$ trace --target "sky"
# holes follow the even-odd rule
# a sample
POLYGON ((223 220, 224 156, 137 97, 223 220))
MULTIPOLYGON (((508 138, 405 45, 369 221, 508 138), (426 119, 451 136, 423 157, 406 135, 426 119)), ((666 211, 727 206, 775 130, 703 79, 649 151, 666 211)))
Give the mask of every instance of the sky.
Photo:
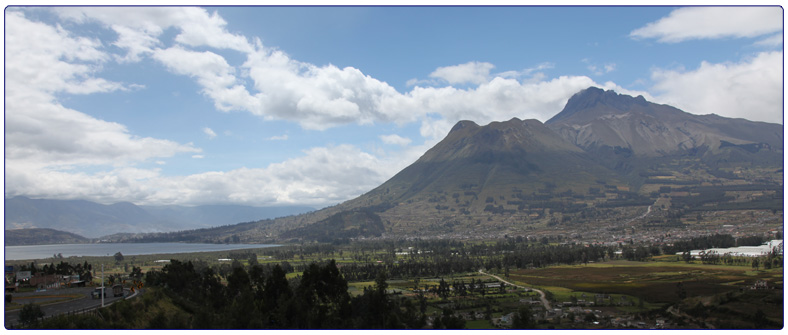
POLYGON ((547 120, 559 112, 572 95, 592 85, 674 106, 692 114, 710 114, 783 124, 783 9, 779 7, 544 7, 533 6, 469 7, 50 7, 5 7, 5 197, 81 199, 107 204, 126 201, 141 205, 178 205, 235 204, 257 206, 305 205, 320 208, 354 198, 385 182, 445 137, 456 121, 471 120, 481 125, 513 118, 547 120))

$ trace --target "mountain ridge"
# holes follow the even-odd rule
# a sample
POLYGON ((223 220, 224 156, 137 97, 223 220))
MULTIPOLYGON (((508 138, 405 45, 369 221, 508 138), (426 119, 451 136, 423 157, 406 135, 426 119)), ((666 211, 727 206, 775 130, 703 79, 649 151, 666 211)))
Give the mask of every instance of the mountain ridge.
POLYGON ((544 123, 551 129, 569 141, 587 151, 605 147, 630 149, 635 155, 651 157, 685 153, 700 150, 717 151, 723 141, 737 145, 759 143, 768 143, 769 147, 782 150, 783 144, 782 125, 727 118, 712 114, 706 115, 696 115, 685 112, 671 106, 652 103, 647 101, 641 96, 634 98, 630 96, 618 94, 611 90, 606 91, 592 87, 577 93, 570 98, 564 109, 544 123))

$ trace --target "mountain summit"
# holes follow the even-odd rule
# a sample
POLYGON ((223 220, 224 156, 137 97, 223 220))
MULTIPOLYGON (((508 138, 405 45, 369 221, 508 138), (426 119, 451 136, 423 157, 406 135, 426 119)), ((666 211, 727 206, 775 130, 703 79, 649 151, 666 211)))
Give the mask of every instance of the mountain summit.
POLYGON ((547 126, 567 140, 587 151, 595 151, 607 148, 618 148, 636 155, 649 157, 710 151, 715 153, 722 147, 731 146, 752 145, 783 150, 783 130, 781 125, 726 118, 715 115, 693 115, 667 105, 660 105, 646 101, 642 96, 633 97, 592 87, 577 93, 571 97, 562 111, 546 122, 547 126))

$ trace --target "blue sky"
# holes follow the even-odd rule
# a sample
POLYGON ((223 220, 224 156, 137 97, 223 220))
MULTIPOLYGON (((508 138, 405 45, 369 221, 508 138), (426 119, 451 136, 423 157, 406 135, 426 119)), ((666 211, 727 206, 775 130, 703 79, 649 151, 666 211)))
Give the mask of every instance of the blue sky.
POLYGON ((105 203, 170 204, 193 205, 227 203, 263 206, 298 204, 322 207, 353 198, 384 182, 440 141, 457 121, 467 119, 481 124, 513 118, 546 120, 558 113, 571 95, 591 85, 675 106, 693 114, 714 114, 782 124, 783 114, 783 12, 781 7, 188 7, 6 7, 5 16, 5 195, 61 199, 83 199, 105 203))

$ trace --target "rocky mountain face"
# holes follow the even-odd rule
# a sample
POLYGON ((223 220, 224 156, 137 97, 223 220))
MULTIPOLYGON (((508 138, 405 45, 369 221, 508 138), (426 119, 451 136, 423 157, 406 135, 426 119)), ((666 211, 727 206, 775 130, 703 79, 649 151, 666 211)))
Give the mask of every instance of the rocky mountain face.
POLYGON ((457 200, 458 211, 482 210, 487 206, 489 197, 496 199, 513 193, 530 194, 541 191, 584 193, 591 187, 597 186, 601 183, 614 186, 623 184, 612 171, 597 163, 585 152, 548 128, 538 120, 521 120, 514 118, 505 122, 494 122, 482 127, 470 121, 460 121, 444 139, 415 162, 383 184, 350 204, 366 201, 363 206, 378 205, 382 203, 419 206, 447 197, 457 200))
POLYGON ((561 112, 546 122, 547 126, 561 136, 579 147, 591 152, 614 148, 639 156, 652 157, 686 154, 709 151, 714 153, 727 146, 742 146, 758 144, 767 149, 783 150, 783 129, 782 125, 727 118, 712 114, 708 115, 693 115, 667 105, 661 105, 648 102, 642 96, 632 97, 591 87, 574 95, 561 112))

